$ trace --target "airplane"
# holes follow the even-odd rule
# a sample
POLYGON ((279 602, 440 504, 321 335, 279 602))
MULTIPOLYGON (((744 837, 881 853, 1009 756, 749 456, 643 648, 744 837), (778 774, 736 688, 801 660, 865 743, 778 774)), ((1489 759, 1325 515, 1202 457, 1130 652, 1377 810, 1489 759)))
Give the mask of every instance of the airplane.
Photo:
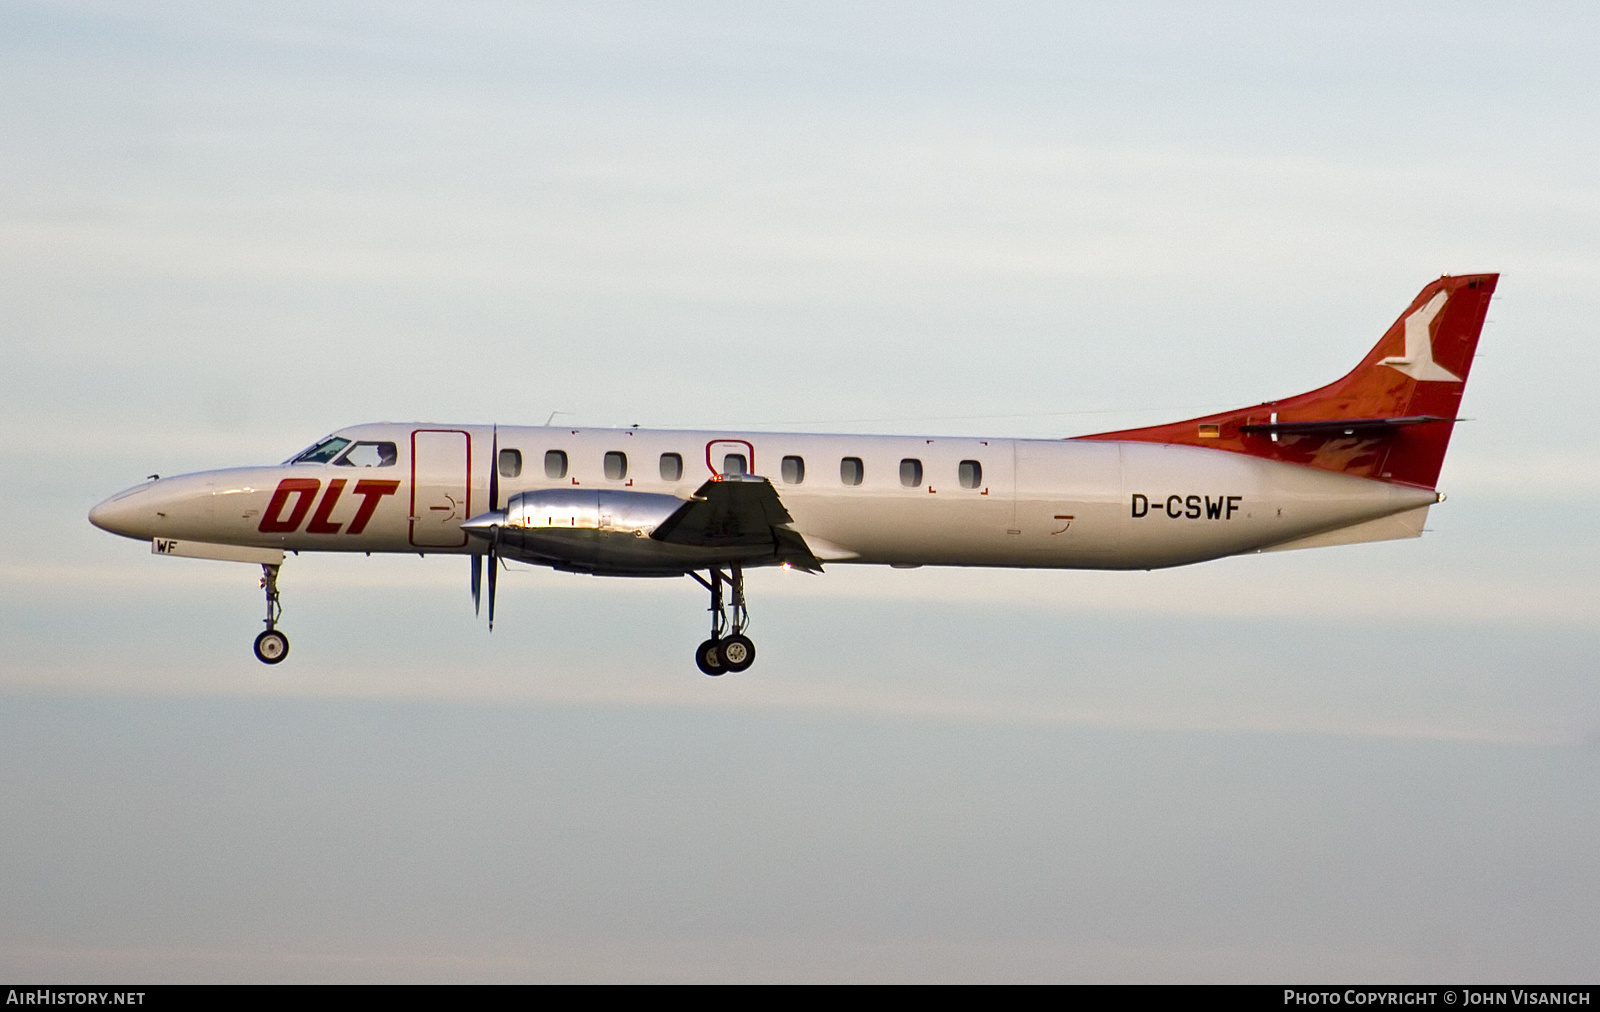
POLYGON ((232 468, 152 479, 98 503, 88 520, 108 532, 151 542, 153 554, 260 564, 267 626, 253 642, 257 659, 275 665, 288 655, 277 577, 286 552, 408 552, 469 556, 472 600, 479 608, 486 571, 488 624, 493 628, 498 572, 510 561, 602 576, 691 577, 710 593, 711 635, 696 649, 696 664, 708 676, 745 670, 755 661, 742 575, 746 567, 783 566, 820 574, 826 564, 1151 570, 1244 554, 1418 537, 1431 506, 1445 499, 1436 486, 1498 274, 1442 276, 1425 287, 1354 370, 1309 393, 1167 424, 1058 439, 966 438, 414 423, 363 424, 335 431, 277 466, 232 468))

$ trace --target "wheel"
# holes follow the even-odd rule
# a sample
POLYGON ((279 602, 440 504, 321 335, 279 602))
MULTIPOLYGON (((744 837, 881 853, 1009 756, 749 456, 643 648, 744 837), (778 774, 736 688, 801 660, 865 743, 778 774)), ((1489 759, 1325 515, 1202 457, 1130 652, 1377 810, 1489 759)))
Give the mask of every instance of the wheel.
POLYGON ((721 641, 721 659, 724 668, 731 672, 741 672, 750 667, 755 659, 755 647, 749 638, 741 634, 734 634, 721 641))
POLYGON ((284 660, 289 650, 289 641, 284 634, 275 630, 268 630, 258 635, 254 642, 254 653, 261 662, 267 664, 276 664, 284 660))
POLYGON ((711 676, 720 676, 724 671, 721 649, 722 641, 714 638, 704 641, 696 650, 696 662, 702 672, 711 676))

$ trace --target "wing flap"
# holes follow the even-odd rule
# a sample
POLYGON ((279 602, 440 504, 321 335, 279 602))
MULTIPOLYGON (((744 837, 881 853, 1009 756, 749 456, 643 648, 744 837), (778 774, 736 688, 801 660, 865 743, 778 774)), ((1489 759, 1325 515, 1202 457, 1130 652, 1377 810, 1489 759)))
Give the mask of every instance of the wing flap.
POLYGON ((768 548, 778 561, 809 572, 820 572, 823 566, 806 544, 802 536, 791 528, 792 519, 768 479, 752 475, 719 475, 704 483, 691 499, 657 526, 651 537, 664 543, 708 547, 733 547, 768 548))

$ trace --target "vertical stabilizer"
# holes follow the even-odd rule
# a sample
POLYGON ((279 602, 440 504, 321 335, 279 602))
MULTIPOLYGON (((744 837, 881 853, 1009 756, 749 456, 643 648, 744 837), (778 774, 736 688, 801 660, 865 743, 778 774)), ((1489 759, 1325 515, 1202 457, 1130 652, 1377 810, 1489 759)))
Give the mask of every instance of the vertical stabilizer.
POLYGON ((1290 398, 1170 424, 1078 437, 1083 439, 1137 441, 1202 446, 1374 479, 1435 488, 1498 274, 1442 276, 1424 288, 1357 367, 1341 379, 1322 388, 1290 398))

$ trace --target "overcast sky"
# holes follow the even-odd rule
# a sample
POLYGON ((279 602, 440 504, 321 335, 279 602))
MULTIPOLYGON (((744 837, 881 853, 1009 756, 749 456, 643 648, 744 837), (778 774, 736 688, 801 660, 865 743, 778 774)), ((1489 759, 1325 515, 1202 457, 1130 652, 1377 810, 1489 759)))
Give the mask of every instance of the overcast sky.
POLYGON ((0 3, 0 578, 0 975, 47 980, 1592 980, 1600 931, 1600 579, 1600 448, 1584 434, 1600 369, 1600 14, 1589 4, 375 4, 0 3), (290 660, 266 669, 249 654, 262 603, 249 567, 163 558, 87 525, 89 506, 148 475, 279 460, 341 425, 380 420, 712 427, 1053 437, 1186 417, 1318 387, 1351 367, 1433 276, 1503 272, 1431 521, 1423 540, 1241 558, 1163 573, 897 571, 753 575, 755 669, 713 681, 692 668, 706 603, 695 584, 509 572, 492 638, 472 614, 463 559, 296 557, 282 575, 290 660))

